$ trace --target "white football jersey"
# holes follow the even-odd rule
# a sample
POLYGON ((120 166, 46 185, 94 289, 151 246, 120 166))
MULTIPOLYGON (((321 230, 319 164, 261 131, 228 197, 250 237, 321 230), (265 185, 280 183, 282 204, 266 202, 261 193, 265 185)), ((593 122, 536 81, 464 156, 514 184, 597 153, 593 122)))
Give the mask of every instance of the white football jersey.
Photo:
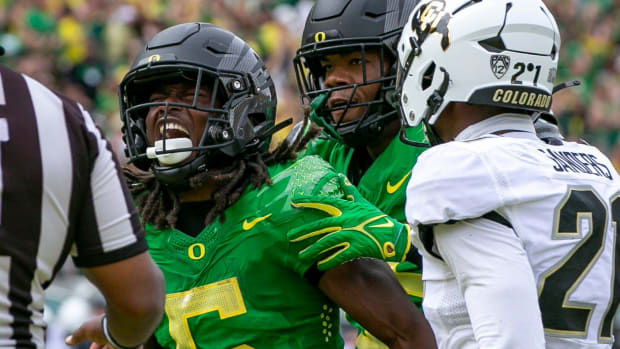
MULTIPOLYGON (((615 279, 618 222, 620 218, 620 178, 609 159, 596 148, 580 143, 566 142, 562 145, 549 145, 537 139, 532 132, 512 132, 500 135, 486 135, 463 141, 454 141, 431 148, 418 159, 407 189, 406 216, 412 227, 413 240, 423 255, 423 278, 425 282, 424 309, 441 348, 477 348, 484 336, 472 329, 472 304, 465 302, 464 280, 449 265, 437 244, 437 234, 468 234, 459 238, 447 237, 446 243, 462 243, 451 251, 461 251, 473 264, 484 265, 485 252, 501 259, 504 247, 507 256, 521 248, 533 275, 534 299, 538 298, 546 348, 611 348, 613 322, 620 298, 620 278, 615 279), (501 241, 484 247, 462 242, 472 240, 494 232, 508 233, 517 243, 501 241)), ((507 277, 530 279, 529 271, 507 277)), ((510 265, 499 265, 489 268, 504 269, 512 273, 510 265)), ((507 293, 505 303, 522 295, 507 293)), ((483 308, 485 300, 478 300, 483 308)))

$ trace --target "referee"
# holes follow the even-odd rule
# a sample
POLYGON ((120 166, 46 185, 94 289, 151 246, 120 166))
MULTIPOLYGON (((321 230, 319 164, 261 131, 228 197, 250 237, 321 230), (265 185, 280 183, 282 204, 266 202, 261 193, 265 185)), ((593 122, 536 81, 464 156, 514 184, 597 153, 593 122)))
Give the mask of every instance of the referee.
POLYGON ((104 315, 91 319, 65 341, 71 346, 87 339, 99 344, 99 348, 106 344, 119 348, 136 347, 147 339, 161 319, 165 292, 161 273, 148 254, 142 228, 109 143, 105 140, 90 116, 80 105, 50 90, 31 78, 0 65, 0 348, 45 348, 45 324, 43 318, 44 292, 70 253, 74 262, 98 288, 106 299, 107 307, 104 315))

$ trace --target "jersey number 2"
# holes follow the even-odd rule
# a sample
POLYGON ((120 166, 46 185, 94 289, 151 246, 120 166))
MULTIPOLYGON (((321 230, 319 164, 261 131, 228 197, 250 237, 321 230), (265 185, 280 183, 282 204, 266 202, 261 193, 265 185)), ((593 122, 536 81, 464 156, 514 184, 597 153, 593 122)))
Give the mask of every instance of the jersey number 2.
MULTIPOLYGON (((172 338, 177 344, 176 349, 196 349, 196 345, 192 337, 188 323, 189 318, 197 316, 214 311, 218 311, 220 319, 224 319, 240 315, 247 312, 245 307, 240 289, 238 283, 237 278, 232 278, 209 284, 186 291, 168 294, 165 301, 165 311, 169 321, 169 331, 172 338)), ((243 345, 235 348, 252 349, 250 347, 243 345)))
MULTIPOLYGON (((610 215, 603 201, 590 189, 575 189, 570 190, 566 198, 556 210, 553 235, 552 239, 582 239, 568 255, 548 271, 542 275, 539 291, 539 300, 545 331, 561 335, 586 337, 591 316, 596 304, 569 301, 568 299, 591 269, 604 250, 607 239, 607 222, 610 215)), ((598 327, 598 333, 599 341, 611 341, 612 322, 620 300, 620 280, 616 280, 616 250, 620 247, 616 237, 618 222, 620 218, 620 193, 611 200, 611 216, 614 232, 612 254, 612 268, 611 285, 600 285, 609 289, 610 297, 601 322, 598 327)))

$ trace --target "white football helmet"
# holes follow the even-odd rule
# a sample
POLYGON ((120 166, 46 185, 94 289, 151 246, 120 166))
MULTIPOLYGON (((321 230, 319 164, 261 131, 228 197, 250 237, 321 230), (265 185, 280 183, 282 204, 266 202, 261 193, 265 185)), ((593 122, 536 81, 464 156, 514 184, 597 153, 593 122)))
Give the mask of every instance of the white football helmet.
POLYGON ((560 36, 557 25, 551 13, 541 0, 422 0, 413 11, 398 43, 399 66, 397 76, 397 85, 402 116, 408 125, 415 126, 424 120, 429 124, 433 124, 449 102, 460 102, 542 112, 549 111, 557 67, 560 45, 560 36))

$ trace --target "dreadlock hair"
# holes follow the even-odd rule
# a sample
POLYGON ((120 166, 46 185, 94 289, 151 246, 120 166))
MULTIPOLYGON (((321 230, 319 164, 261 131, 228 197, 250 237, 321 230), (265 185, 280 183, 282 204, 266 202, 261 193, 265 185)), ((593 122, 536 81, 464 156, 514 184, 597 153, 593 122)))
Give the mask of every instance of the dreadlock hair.
MULTIPOLYGON (((208 210, 204 221, 206 226, 213 223, 218 216, 222 222, 225 218, 224 212, 227 208, 237 202, 248 185, 257 188, 266 183, 273 184, 267 170, 267 166, 296 159, 299 151, 306 147, 309 141, 316 137, 322 129, 312 124, 307 132, 299 132, 292 143, 284 141, 273 150, 265 154, 257 153, 250 154, 233 160, 233 164, 225 169, 209 171, 195 175, 189 178, 190 189, 199 189, 210 180, 216 189, 212 194, 213 205, 208 210)), ((178 193, 157 181, 152 172, 142 170, 132 165, 127 165, 122 169, 129 186, 130 192, 135 199, 143 223, 151 223, 159 229, 175 227, 180 209, 180 201, 178 193)), ((307 116, 303 122, 302 129, 306 129, 309 123, 307 116)))

